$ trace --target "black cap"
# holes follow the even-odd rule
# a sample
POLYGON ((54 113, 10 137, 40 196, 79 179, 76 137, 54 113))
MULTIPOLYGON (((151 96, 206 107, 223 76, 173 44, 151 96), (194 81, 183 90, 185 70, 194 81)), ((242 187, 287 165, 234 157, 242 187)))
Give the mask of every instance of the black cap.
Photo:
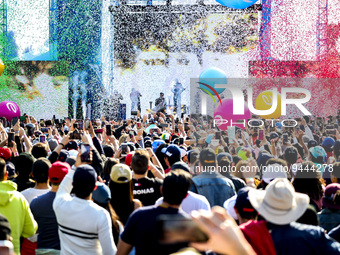
POLYGON ((203 166, 211 166, 216 165, 216 156, 214 151, 210 148, 205 148, 207 149, 203 149, 200 153, 199 159, 200 161, 203 166))
POLYGON ((310 140, 307 145, 308 149, 312 148, 313 147, 317 146, 317 142, 314 140, 310 140))
POLYGON ((298 156, 298 152, 296 148, 291 146, 286 148, 284 153, 284 157, 287 162, 292 164, 295 163, 296 163, 298 156))
POLYGON ((271 132, 270 135, 270 140, 274 139, 279 137, 278 133, 276 132, 271 132))
POLYGON ((88 196, 94 189, 96 184, 97 179, 97 175, 95 170, 92 166, 88 165, 82 165, 78 167, 77 168, 73 177, 73 184, 74 192, 78 195, 84 196, 88 196))
POLYGON ((257 212, 251 204, 249 200, 248 194, 250 189, 252 188, 248 187, 244 187, 238 191, 237 196, 235 203, 235 207, 240 215, 241 215, 241 217, 252 215, 255 216, 257 215, 257 212))

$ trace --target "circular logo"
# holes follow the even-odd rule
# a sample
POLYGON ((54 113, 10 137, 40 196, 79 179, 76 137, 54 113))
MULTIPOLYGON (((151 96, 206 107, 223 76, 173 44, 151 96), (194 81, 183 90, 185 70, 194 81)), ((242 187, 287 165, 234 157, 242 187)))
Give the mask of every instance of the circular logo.
POLYGON ((16 107, 13 103, 10 102, 6 104, 7 107, 9 111, 11 111, 15 113, 17 112, 17 108, 16 107))

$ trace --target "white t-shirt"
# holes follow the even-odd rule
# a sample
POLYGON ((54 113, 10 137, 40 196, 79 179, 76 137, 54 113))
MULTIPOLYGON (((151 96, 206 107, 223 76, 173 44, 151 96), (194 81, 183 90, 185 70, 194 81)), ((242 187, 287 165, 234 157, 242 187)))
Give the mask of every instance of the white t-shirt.
MULTIPOLYGON (((24 197, 25 197, 29 204, 33 201, 32 200, 39 196, 43 195, 50 191, 50 187, 49 189, 43 189, 29 188, 21 192, 24 197)), ((34 236, 27 238, 32 242, 37 242, 37 240, 38 234, 32 235, 34 236)))
POLYGON ((50 187, 49 189, 39 189, 33 188, 29 188, 21 192, 24 197, 25 197, 29 204, 30 204, 33 199, 37 197, 45 194, 50 191, 50 187))
MULTIPOLYGON (((187 196, 182 202, 180 208, 185 212, 190 215, 191 212, 195 210, 199 210, 201 209, 205 210, 210 211, 211 208, 209 203, 207 199, 203 196, 189 191, 187 196)), ((163 196, 156 201, 155 205, 159 205, 163 203, 163 196)))

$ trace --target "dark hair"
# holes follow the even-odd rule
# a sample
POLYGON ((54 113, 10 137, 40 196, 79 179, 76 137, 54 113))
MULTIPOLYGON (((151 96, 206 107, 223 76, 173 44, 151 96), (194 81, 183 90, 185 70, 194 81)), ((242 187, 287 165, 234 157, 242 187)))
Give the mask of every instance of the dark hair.
POLYGON ((224 157, 220 160, 219 165, 221 167, 228 167, 232 164, 231 163, 228 157, 226 156, 224 157))
POLYGON ((42 158, 40 157, 46 158, 48 154, 48 149, 46 145, 42 143, 39 143, 35 144, 32 148, 31 153, 34 157, 35 158, 42 158))
POLYGON ((303 170, 298 169, 295 176, 293 183, 292 183, 294 187, 296 192, 298 192, 306 194, 312 199, 316 200, 317 202, 323 195, 323 190, 322 186, 323 184, 323 180, 320 174, 317 169, 317 167, 314 163, 310 161, 306 161, 301 164, 301 169, 303 170), (308 168, 308 171, 304 170, 308 168))
POLYGON ((0 158, 0 181, 3 181, 5 176, 6 170, 6 163, 4 159, 2 158, 0 158))
POLYGON ((82 187, 76 186, 78 187, 73 187, 73 191, 76 197, 83 199, 87 198, 92 193, 94 189, 95 188, 90 186, 84 185, 82 187))
POLYGON ((98 202, 94 200, 94 204, 95 203, 103 208, 108 211, 109 214, 112 221, 112 233, 115 244, 118 245, 119 235, 120 231, 119 230, 119 225, 118 220, 119 222, 119 218, 117 215, 115 211, 111 205, 110 202, 106 203, 98 203, 98 202))
POLYGON ((108 158, 105 163, 104 166, 102 174, 102 176, 105 175, 110 175, 112 167, 117 164, 119 163, 117 159, 115 158, 108 158))
POLYGON ((149 156, 147 151, 145 150, 137 150, 133 156, 132 155, 131 167, 134 172, 141 175, 145 174, 148 169, 149 165, 149 156))
POLYGON ((111 197, 110 203, 118 216, 121 222, 125 225, 130 215, 134 210, 133 191, 133 182, 132 180, 126 183, 117 183, 111 180, 109 183, 109 187, 111 192, 112 199, 111 197))
POLYGON ((194 151, 190 153, 190 157, 188 157, 188 162, 191 164, 196 162, 199 158, 199 153, 195 151, 194 151))
POLYGON ((165 155, 164 159, 165 158, 167 158, 170 166, 171 166, 177 162, 181 161, 180 160, 180 159, 173 157, 169 157, 165 155))
POLYGON ((37 183, 47 183, 48 179, 49 168, 51 167, 51 164, 49 160, 45 158, 38 158, 33 164, 32 169, 32 173, 34 178, 37 183))
POLYGON ((163 169, 167 169, 168 168, 165 162, 164 157, 164 153, 160 151, 164 148, 168 146, 169 145, 165 143, 160 145, 159 145, 155 151, 155 154, 161 164, 163 168, 163 169))
POLYGON ((192 182, 191 175, 188 173, 182 170, 173 170, 168 173, 165 178, 163 182, 162 190, 163 192, 164 202, 166 202, 170 204, 171 205, 180 205, 183 199, 186 197, 187 193, 191 186, 192 182))

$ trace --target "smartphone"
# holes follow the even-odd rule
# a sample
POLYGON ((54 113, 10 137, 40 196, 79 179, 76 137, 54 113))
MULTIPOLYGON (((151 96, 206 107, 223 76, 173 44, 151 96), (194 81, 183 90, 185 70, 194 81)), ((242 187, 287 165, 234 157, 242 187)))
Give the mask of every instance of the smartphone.
POLYGON ((128 145, 123 143, 121 146, 122 152, 121 151, 121 156, 126 156, 128 152, 128 145))
POLYGON ((25 122, 26 120, 26 116, 20 116, 19 119, 20 121, 25 122))
POLYGON ((140 122, 137 122, 137 128, 140 128, 140 122))
POLYGON ((283 134, 283 142, 286 143, 288 142, 288 134, 284 133, 286 134, 283 134))
POLYGON ((215 139, 218 139, 218 141, 221 137, 221 131, 220 133, 219 131, 215 133, 215 139))
POLYGON ((81 147, 81 162, 91 162, 92 160, 92 156, 90 148, 90 145, 88 144, 82 144, 81 147))
POLYGON ((8 132, 8 146, 11 147, 12 145, 12 141, 14 141, 14 137, 15 133, 13 132, 8 132))
POLYGON ((114 125, 113 127, 116 129, 117 128, 119 128, 119 125, 114 125))
POLYGON ((336 122, 334 125, 334 129, 338 129, 338 124, 336 122))
POLYGON ((184 139, 185 138, 181 137, 179 139, 179 145, 183 145, 184 143, 184 139))
POLYGON ((161 127, 167 128, 168 126, 168 124, 166 123, 161 123, 161 127))
POLYGON ((264 140, 264 131, 265 130, 261 129, 259 131, 259 140, 264 140))
POLYGON ((40 143, 44 143, 46 140, 46 136, 44 135, 40 135, 39 137, 39 141, 40 143))
POLYGON ((85 130, 88 130, 90 127, 90 121, 91 120, 87 119, 85 121, 85 130))
POLYGON ((334 129, 334 126, 332 125, 328 125, 327 124, 326 129, 334 129))
POLYGON ((178 133, 178 127, 176 125, 175 129, 175 133, 178 133))
POLYGON ((15 126, 18 121, 18 119, 19 118, 15 117, 13 118, 12 119, 12 126, 15 126))
MULTIPOLYGON (((129 131, 129 135, 130 139, 133 138, 134 134, 134 132, 133 131, 129 131)), ((155 130, 154 129, 154 131, 155 131, 155 130)))
POLYGON ((41 130, 41 132, 46 133, 48 132, 48 128, 44 127, 42 127, 41 130))
POLYGON ((82 130, 83 128, 83 122, 84 121, 80 120, 78 122, 78 129, 82 130))
POLYGON ((151 114, 148 114, 148 119, 152 118, 151 117, 151 114))
POLYGON ((229 126, 227 127, 229 142, 232 143, 233 143, 233 141, 236 137, 235 130, 235 126, 229 126))
POLYGON ((107 136, 111 136, 112 135, 111 126, 112 125, 106 125, 106 134, 107 136))
POLYGON ((202 230, 198 226, 192 219, 183 217, 182 215, 171 215, 160 215, 157 219, 156 227, 157 231, 157 236, 159 237, 158 241, 162 244, 187 243, 190 242, 207 242, 209 239, 208 235, 202 230))

